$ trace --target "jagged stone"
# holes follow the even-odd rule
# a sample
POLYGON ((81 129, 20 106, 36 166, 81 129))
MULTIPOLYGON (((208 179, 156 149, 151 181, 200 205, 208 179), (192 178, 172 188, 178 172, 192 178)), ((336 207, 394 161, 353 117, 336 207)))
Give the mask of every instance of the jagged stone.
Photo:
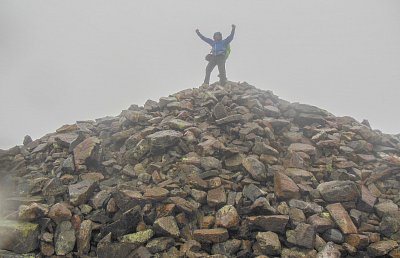
POLYGON ((219 188, 212 189, 208 191, 207 196, 207 202, 209 206, 213 207, 222 205, 226 203, 226 193, 223 187, 217 187, 219 188))
POLYGON ((94 156, 96 151, 96 149, 100 141, 97 137, 91 137, 86 139, 77 145, 73 150, 74 159, 75 163, 75 167, 79 167, 86 164, 86 162, 91 162, 96 160, 94 156))
POLYGON ((325 215, 329 215, 324 217, 322 214, 315 214, 307 218, 307 223, 313 225, 318 233, 322 233, 327 230, 332 229, 335 225, 333 221, 330 218, 329 214, 325 214, 325 215))
POLYGON ((179 237, 180 233, 179 229, 174 217, 172 216, 168 216, 166 217, 162 217, 157 219, 153 224, 155 232, 160 235, 165 236, 171 236, 177 238, 179 237))
POLYGON ((373 243, 370 245, 369 245, 367 249, 369 254, 373 257, 386 255, 387 254, 392 250, 395 248, 397 248, 399 245, 396 241, 392 240, 383 240, 375 243, 373 243))
POLYGON ((243 189, 243 195, 247 198, 254 202, 255 200, 261 196, 265 195, 264 194, 261 189, 259 189, 256 185, 252 184, 248 184, 250 185, 245 185, 243 189))
POLYGON ((294 229, 296 230, 290 230, 286 231, 286 237, 288 241, 289 242, 298 246, 310 249, 313 249, 315 244, 315 239, 316 235, 315 228, 311 225, 303 223, 301 223, 294 229))
POLYGON ((280 243, 278 235, 273 232, 270 231, 266 232, 261 232, 257 233, 256 237, 257 243, 259 247, 263 254, 268 255, 279 255, 281 252, 281 243, 280 243))
POLYGON ((267 177, 267 171, 264 164, 262 163, 257 159, 253 157, 248 157, 242 160, 242 164, 248 173, 256 180, 261 181, 265 181, 267 177))
POLYGON ((121 236, 127 233, 132 231, 136 227, 140 220, 140 210, 141 210, 140 206, 135 206, 135 207, 123 213, 121 217, 117 220, 101 228, 101 234, 104 236, 110 233, 111 233, 111 237, 115 239, 116 238, 121 236))
POLYGON ((90 180, 83 180, 83 181, 76 183, 78 184, 70 185, 68 188, 70 198, 70 202, 74 205, 78 205, 86 203, 86 201, 90 198, 97 186, 97 182, 90 180))
POLYGON ((346 210, 343 208, 342 204, 338 203, 334 203, 336 204, 331 204, 326 207, 329 212, 336 223, 344 234, 355 234, 357 233, 357 229, 346 210))
POLYGON ((293 182, 294 181, 284 174, 277 171, 274 175, 274 191, 277 197, 284 200, 291 199, 295 198, 296 199, 300 197, 300 190, 298 186, 293 182))
POLYGON ((220 226, 229 229, 238 227, 240 220, 240 218, 234 206, 230 205, 225 205, 225 206, 218 210, 216 214, 216 226, 220 226))

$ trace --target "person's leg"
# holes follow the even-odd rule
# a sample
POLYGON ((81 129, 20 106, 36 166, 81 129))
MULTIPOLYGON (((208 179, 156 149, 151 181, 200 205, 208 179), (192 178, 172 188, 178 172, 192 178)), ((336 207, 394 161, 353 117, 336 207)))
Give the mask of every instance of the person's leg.
POLYGON ((220 84, 223 85, 225 84, 227 80, 226 76, 226 72, 225 65, 226 60, 224 55, 220 55, 218 56, 217 57, 217 63, 219 72, 220 84))
POLYGON ((206 69, 206 73, 205 77, 204 84, 209 84, 210 80, 211 73, 214 68, 216 65, 216 60, 217 59, 213 58, 208 62, 206 69))

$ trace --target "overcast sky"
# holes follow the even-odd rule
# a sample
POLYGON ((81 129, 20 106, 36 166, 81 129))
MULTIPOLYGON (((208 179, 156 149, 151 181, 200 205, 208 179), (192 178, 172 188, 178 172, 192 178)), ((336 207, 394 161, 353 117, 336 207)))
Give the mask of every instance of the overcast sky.
MULTIPOLYGON (((232 51, 227 66, 228 79, 235 81, 246 81, 259 88, 271 90, 283 99, 315 105, 325 109, 338 116, 349 115, 360 121, 365 118, 369 120, 373 128, 389 133, 400 133, 400 1, 396 0, 305 0, 201 1, 179 0, 157 1, 116 0, 112 1, 96 0, 37 0, 33 1, 13 0, 0 0, 0 148, 7 148, 21 143, 24 135, 29 134, 35 139, 55 130, 64 124, 118 114, 132 104, 142 105, 147 99, 157 99, 183 89, 197 87, 202 84, 206 62, 204 58, 210 48, 196 36, 195 29, 199 28, 203 34, 210 37, 216 31, 221 31, 227 37, 233 23, 237 25, 235 38, 231 45, 232 51)), ((212 81, 216 79, 216 69, 212 75, 212 81)))

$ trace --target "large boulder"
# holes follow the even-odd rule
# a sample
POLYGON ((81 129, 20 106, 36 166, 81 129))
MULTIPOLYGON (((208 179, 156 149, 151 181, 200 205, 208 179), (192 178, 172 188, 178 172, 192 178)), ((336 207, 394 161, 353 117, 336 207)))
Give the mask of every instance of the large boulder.
POLYGON ((0 220, 0 249, 3 249, 22 254, 24 253, 28 253, 37 249, 39 244, 38 238, 40 233, 40 229, 38 224, 31 223, 27 222, 21 222, 9 220, 0 220))
POLYGON ((321 183, 317 188, 324 200, 328 202, 338 202, 353 201, 357 201, 358 198, 360 194, 359 190, 354 182, 350 181, 331 181, 329 182, 321 183))

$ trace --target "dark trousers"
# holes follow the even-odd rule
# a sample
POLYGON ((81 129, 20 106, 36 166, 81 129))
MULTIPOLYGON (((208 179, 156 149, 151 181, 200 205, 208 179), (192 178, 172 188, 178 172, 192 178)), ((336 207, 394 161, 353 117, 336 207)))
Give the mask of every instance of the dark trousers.
POLYGON ((206 68, 206 73, 204 82, 205 84, 209 84, 211 73, 215 67, 216 66, 218 66, 220 82, 221 85, 224 85, 227 79, 226 77, 225 62, 226 62, 225 55, 218 55, 216 56, 212 56, 208 63, 207 67, 206 68))

